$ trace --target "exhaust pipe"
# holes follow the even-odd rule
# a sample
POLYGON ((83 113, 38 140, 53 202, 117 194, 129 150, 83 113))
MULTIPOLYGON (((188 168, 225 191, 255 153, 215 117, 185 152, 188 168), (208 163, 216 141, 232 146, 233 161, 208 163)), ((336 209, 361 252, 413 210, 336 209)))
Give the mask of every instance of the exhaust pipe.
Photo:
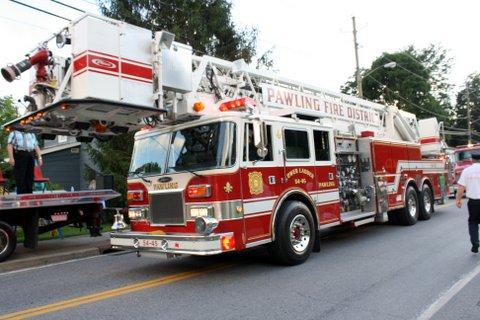
POLYGON ((43 48, 38 50, 35 54, 20 62, 14 65, 12 64, 6 66, 1 69, 1 73, 6 81, 11 82, 18 78, 21 74, 29 69, 36 64, 37 70, 36 75, 37 81, 46 81, 47 75, 46 65, 48 64, 48 59, 50 55, 49 51, 43 48))

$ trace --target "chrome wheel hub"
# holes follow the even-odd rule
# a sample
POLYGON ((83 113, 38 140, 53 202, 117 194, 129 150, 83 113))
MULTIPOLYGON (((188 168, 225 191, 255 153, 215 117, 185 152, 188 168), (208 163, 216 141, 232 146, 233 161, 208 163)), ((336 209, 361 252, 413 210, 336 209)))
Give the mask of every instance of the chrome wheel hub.
POLYGON ((311 233, 310 226, 306 217, 299 214, 293 219, 290 225, 290 242, 295 252, 299 254, 303 253, 307 248, 310 241, 310 237, 311 233))
POLYGON ((7 250, 9 243, 10 239, 8 235, 5 230, 0 229, 0 254, 2 254, 7 250))
POLYGON ((417 212, 417 205, 415 197, 413 194, 411 194, 408 199, 408 202, 407 202, 409 214, 413 217, 415 217, 417 212))
POLYGON ((432 205, 431 200, 430 194, 426 193, 423 196, 423 200, 425 212, 429 213, 431 210, 432 205))

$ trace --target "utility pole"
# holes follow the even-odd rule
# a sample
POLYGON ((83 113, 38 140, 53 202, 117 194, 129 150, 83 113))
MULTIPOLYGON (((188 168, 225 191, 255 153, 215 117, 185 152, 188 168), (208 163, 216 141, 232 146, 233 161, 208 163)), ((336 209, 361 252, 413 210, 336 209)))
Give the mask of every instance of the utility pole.
POLYGON ((357 94, 359 98, 363 98, 363 94, 362 79, 360 72, 359 61, 358 49, 357 34, 356 26, 355 17, 352 17, 353 29, 354 48, 355 52, 356 66, 356 76, 357 90, 357 94))
POLYGON ((468 82, 466 82, 467 104, 467 124, 468 140, 468 144, 469 146, 472 145, 472 138, 471 119, 471 108, 470 93, 469 89, 468 82))

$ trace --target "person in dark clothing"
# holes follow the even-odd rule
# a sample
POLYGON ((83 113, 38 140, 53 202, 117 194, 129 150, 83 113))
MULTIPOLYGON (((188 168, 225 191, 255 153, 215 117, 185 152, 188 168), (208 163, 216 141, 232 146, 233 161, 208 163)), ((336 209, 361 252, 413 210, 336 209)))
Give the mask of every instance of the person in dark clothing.
POLYGON ((472 245, 471 252, 478 253, 480 243, 479 242, 480 205, 480 155, 476 154, 471 154, 474 164, 463 170, 457 183, 458 187, 456 198, 456 204, 459 209, 462 205, 462 198, 466 189, 466 196, 468 199, 468 208, 469 214, 468 223, 470 239, 472 245))
POLYGON ((16 182, 17 194, 33 193, 35 157, 36 154, 39 167, 43 164, 41 153, 36 137, 33 133, 29 133, 17 131, 12 131, 9 135, 7 142, 7 147, 9 162, 13 167, 15 182, 16 182))

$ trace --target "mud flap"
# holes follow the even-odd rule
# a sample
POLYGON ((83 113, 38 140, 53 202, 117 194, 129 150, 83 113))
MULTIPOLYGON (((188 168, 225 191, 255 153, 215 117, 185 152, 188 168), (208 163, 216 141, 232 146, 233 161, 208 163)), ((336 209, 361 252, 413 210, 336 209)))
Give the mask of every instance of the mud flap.
POLYGON ((35 249, 38 247, 38 243, 39 225, 38 227, 39 214, 37 210, 33 210, 35 211, 28 212, 25 217, 23 228, 25 240, 24 238, 24 248, 35 249))
POLYGON ((313 252, 320 252, 321 248, 320 243, 320 232, 321 231, 317 230, 315 232, 315 240, 313 248, 313 252))

